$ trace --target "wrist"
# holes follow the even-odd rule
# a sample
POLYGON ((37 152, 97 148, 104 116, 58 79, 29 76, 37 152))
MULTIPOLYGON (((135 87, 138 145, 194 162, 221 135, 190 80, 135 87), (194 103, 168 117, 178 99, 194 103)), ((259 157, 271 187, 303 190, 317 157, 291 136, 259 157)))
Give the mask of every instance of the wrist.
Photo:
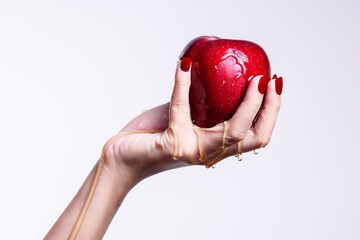
POLYGON ((108 187, 112 190, 111 192, 118 197, 120 202, 126 195, 137 183, 133 177, 129 175, 129 174, 126 170, 119 166, 113 163, 109 163, 109 161, 104 161, 104 165, 103 165, 100 178, 105 180, 103 180, 103 181, 107 182, 108 187))

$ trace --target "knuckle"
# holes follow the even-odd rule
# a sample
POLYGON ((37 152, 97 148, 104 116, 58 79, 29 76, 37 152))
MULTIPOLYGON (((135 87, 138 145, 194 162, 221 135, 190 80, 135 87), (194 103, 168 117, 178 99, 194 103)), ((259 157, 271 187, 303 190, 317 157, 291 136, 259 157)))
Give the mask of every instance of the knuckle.
POLYGON ((190 84, 190 82, 185 79, 184 76, 177 76, 175 80, 176 82, 177 87, 184 88, 189 86, 190 84))
POLYGON ((256 144, 256 148, 262 148, 266 147, 269 143, 270 141, 270 137, 257 137, 256 139, 255 146, 256 144))
POLYGON ((155 142, 156 146, 156 148, 158 148, 162 150, 162 152, 164 152, 167 157, 173 157, 175 154, 175 139, 173 131, 171 129, 167 129, 165 134, 162 134, 161 138, 155 142))
POLYGON ((185 148, 181 148, 180 150, 179 148, 179 159, 184 159, 188 162, 190 162, 190 159, 192 159, 192 154, 190 150, 189 152, 189 150, 185 148))
POLYGON ((241 129, 235 129, 229 132, 230 133, 226 136, 226 140, 229 145, 234 144, 243 140, 246 134, 248 129, 244 129, 240 128, 241 129))
POLYGON ((278 104, 270 107, 270 111, 276 114, 279 113, 280 109, 280 105, 278 104))
POLYGON ((187 144, 187 142, 183 139, 179 139, 178 146, 176 146, 175 137, 173 132, 170 128, 165 135, 164 133, 162 138, 157 144, 165 153, 169 158, 174 158, 176 154, 176 159, 184 161, 191 165, 198 164, 199 162, 199 157, 195 148, 193 148, 191 144, 187 144))
POLYGON ((185 148, 183 153, 185 158, 189 164, 195 165, 199 163, 200 159, 199 160, 200 156, 198 154, 197 150, 193 149, 194 148, 188 149, 190 148, 185 148))
POLYGON ((182 101, 172 101, 171 104, 171 110, 176 111, 186 111, 190 110, 190 106, 189 103, 182 101))
POLYGON ((185 161, 190 164, 198 164, 199 160, 199 157, 197 151, 197 147, 194 147, 193 143, 189 144, 191 141, 190 142, 185 140, 186 139, 179 139, 179 145, 177 148, 177 153, 178 159, 181 159, 185 161))

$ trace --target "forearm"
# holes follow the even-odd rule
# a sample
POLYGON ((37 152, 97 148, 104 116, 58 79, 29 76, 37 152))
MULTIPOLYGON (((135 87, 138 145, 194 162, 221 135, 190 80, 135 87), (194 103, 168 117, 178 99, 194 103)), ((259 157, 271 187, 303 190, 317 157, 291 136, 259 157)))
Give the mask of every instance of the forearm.
MULTIPOLYGON (((105 233, 111 221, 129 190, 131 189, 132 185, 131 183, 121 171, 115 173, 109 169, 109 166, 104 165, 92 200, 84 221, 78 234, 76 239, 101 239, 105 233)), ((78 192, 60 217, 46 236, 45 239, 67 239, 76 221, 89 192, 97 171, 98 163, 97 163, 92 170, 78 192)))

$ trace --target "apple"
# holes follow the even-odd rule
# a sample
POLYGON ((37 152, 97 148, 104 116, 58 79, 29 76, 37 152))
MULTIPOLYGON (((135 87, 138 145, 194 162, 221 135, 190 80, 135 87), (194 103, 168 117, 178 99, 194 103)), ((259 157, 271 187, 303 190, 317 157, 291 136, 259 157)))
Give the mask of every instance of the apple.
POLYGON ((267 75, 270 79, 270 64, 267 56, 264 50, 258 45, 249 41, 224 39, 212 36, 202 36, 193 40, 188 44, 180 55, 180 60, 184 57, 189 57, 192 62, 191 74, 190 101, 191 115, 193 123, 201 127, 211 127, 232 117, 237 108, 243 99, 250 79, 255 76, 260 75, 267 75))

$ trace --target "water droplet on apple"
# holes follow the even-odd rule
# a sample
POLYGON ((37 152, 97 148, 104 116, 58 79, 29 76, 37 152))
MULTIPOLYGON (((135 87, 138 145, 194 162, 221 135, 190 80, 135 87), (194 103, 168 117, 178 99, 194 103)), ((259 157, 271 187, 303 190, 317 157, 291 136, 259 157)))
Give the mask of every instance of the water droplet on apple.
POLYGON ((254 152, 255 156, 256 155, 259 153, 259 149, 255 149, 254 152))

